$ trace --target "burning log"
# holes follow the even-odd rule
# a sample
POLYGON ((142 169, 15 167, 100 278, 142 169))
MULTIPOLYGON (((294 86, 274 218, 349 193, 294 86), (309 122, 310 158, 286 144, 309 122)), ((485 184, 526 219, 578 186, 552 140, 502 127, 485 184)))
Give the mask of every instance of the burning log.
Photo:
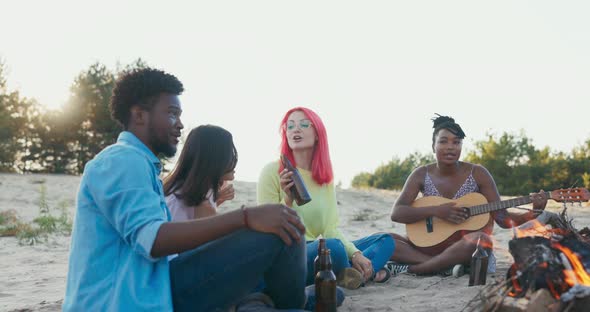
MULTIPOLYGON (((508 273, 508 278, 517 277, 512 279, 512 291, 508 294, 520 298, 527 290, 548 289, 555 299, 560 299, 561 295, 576 285, 583 285, 590 286, 590 276, 587 268, 590 268, 590 244, 579 239, 583 236, 572 230, 569 225, 565 228, 549 229, 539 223, 533 227, 536 234, 541 234, 541 236, 522 236, 531 234, 532 232, 523 233, 509 242, 509 249, 515 261, 508 273), (514 274, 520 272, 518 276, 514 274)), ((564 220, 563 224, 572 225, 564 220)))
POLYGON ((518 298, 509 296, 501 296, 494 293, 485 300, 484 299, 485 304, 483 310, 484 311, 518 312, 553 312, 560 311, 561 307, 560 301, 554 299, 550 292, 544 288, 533 293, 530 297, 522 297, 518 298))
POLYGON ((553 297, 550 292, 545 289, 540 289, 542 290, 537 291, 532 295, 529 303, 526 310, 527 312, 556 311, 560 308, 560 303, 555 299, 553 297))

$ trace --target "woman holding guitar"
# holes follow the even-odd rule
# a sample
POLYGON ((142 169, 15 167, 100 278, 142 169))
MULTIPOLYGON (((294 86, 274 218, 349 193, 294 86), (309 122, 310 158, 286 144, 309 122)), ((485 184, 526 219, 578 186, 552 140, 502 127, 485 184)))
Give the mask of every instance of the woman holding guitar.
MULTIPOLYGON (((390 260, 409 265, 393 267, 394 271, 406 270, 412 273, 422 274, 437 272, 455 266, 453 274, 462 275, 462 266, 455 265, 469 262, 478 239, 488 248, 492 249, 492 241, 489 236, 492 232, 494 221, 504 228, 519 225, 536 217, 533 212, 515 213, 502 209, 496 210, 484 216, 476 216, 484 219, 479 225, 469 227, 465 230, 453 228, 472 220, 470 216, 475 214, 472 210, 465 208, 473 205, 500 202, 500 196, 493 178, 486 168, 480 165, 459 161, 462 149, 462 144, 465 134, 453 118, 438 115, 433 121, 432 149, 436 157, 436 163, 416 168, 408 178, 399 197, 394 205, 391 217, 391 221, 408 224, 408 235, 413 230, 423 231, 423 236, 416 235, 416 239, 395 235, 396 243, 396 251, 390 260), (461 198, 475 198, 476 202, 461 204, 461 198), (423 194, 420 204, 416 201, 419 191, 423 194), (450 233, 446 240, 443 233, 450 233)), ((533 211, 543 210, 547 202, 547 198, 542 190, 540 193, 532 193, 525 203, 533 202, 533 211)), ((495 268, 495 261, 489 261, 494 267, 488 268, 493 272, 495 268)), ((489 205, 480 205, 484 208, 489 205)))

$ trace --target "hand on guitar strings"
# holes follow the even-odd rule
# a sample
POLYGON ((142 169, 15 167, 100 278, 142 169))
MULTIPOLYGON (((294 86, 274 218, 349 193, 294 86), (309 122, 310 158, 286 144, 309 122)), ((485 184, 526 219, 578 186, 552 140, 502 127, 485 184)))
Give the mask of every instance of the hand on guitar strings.
POLYGON ((465 207, 456 206, 455 203, 450 202, 437 206, 435 210, 436 215, 435 216, 442 219, 452 223, 459 224, 465 221, 469 216, 469 215, 465 207))

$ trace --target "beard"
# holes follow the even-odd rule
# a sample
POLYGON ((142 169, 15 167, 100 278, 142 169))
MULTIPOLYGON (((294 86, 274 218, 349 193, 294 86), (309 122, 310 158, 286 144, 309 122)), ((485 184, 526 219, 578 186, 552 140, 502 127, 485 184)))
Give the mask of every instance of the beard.
POLYGON ((160 138, 159 132, 151 125, 154 123, 150 123, 150 127, 148 129, 149 136, 151 145, 156 153, 157 156, 162 155, 165 157, 173 157, 176 153, 177 149, 176 145, 170 143, 167 134, 165 139, 160 138))

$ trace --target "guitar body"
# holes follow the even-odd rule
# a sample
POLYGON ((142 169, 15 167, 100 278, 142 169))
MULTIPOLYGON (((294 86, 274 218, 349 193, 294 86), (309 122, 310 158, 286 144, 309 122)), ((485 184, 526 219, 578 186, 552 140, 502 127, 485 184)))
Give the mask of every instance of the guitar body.
MULTIPOLYGON (((462 237, 457 232, 472 232, 482 230, 490 221, 491 217, 490 213, 486 213, 470 217, 464 222, 460 224, 451 223, 436 217, 428 218, 432 221, 428 223, 428 219, 406 225, 407 237, 415 246, 425 248, 432 247, 440 244, 452 242, 456 241, 462 237)), ((420 198, 413 202, 411 206, 417 209, 422 207, 435 206, 451 202, 455 202, 457 206, 469 208, 474 206, 488 203, 486 199, 481 193, 470 193, 462 197, 454 200, 436 196, 429 196, 420 198)))

